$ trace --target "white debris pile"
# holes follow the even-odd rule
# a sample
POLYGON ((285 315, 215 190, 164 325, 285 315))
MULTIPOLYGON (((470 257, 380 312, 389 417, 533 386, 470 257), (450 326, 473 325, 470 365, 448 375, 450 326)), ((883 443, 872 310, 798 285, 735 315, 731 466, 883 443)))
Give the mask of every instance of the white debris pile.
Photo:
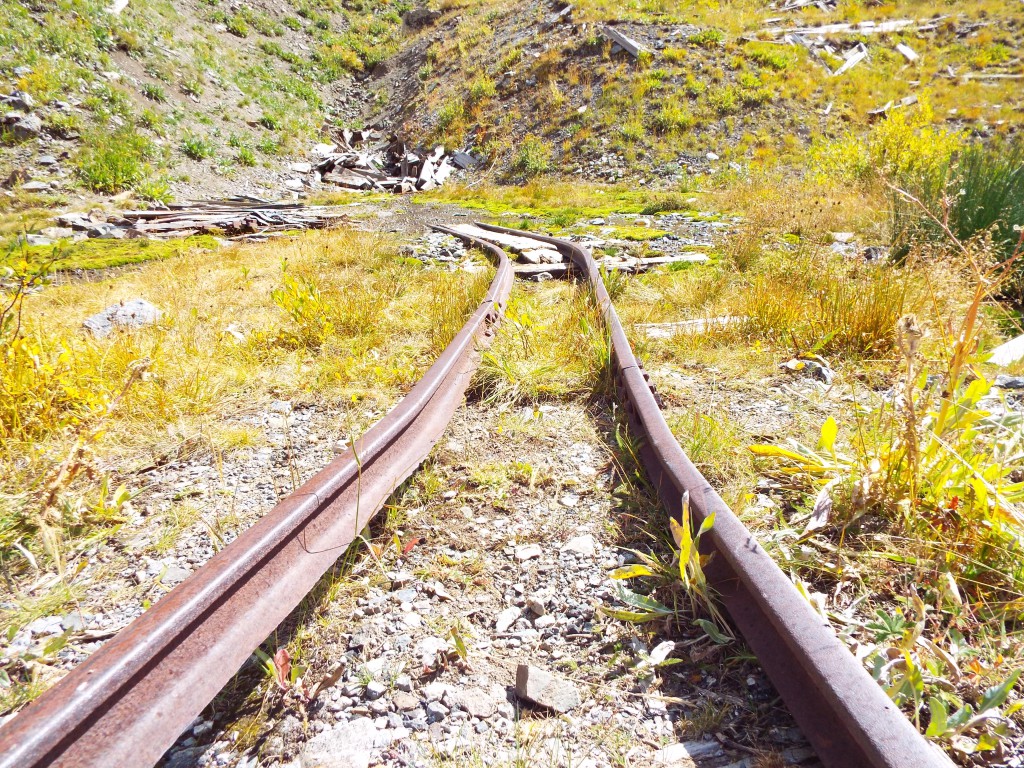
POLYGON ((337 144, 320 144, 314 149, 319 159, 310 169, 314 181, 320 181, 353 189, 385 191, 399 193, 430 190, 443 185, 456 169, 469 169, 478 165, 478 160, 466 151, 447 154, 443 146, 436 146, 429 153, 412 149, 404 142, 394 137, 382 143, 380 134, 374 131, 353 131, 345 130, 337 144))

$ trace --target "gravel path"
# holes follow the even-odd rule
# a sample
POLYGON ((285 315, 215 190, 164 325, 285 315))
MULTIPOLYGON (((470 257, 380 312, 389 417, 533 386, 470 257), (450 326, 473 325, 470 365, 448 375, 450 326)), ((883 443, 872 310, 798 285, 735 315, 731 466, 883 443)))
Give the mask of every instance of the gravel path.
POLYGON ((338 678, 308 703, 274 688, 260 702, 266 717, 255 741, 242 752, 233 746, 244 727, 240 720, 201 718, 168 757, 165 765, 313 767, 474 765, 583 767, 668 765, 736 768, 800 763, 814 758, 756 666, 728 659, 741 648, 721 648, 687 625, 634 626, 602 615, 600 607, 617 605, 608 571, 631 561, 630 547, 649 549, 616 492, 620 481, 609 414, 571 404, 528 409, 495 409, 472 403, 459 413, 424 471, 393 512, 401 543, 418 542, 401 558, 384 536, 378 563, 369 558, 351 576, 351 588, 303 614, 291 636, 304 636, 307 691, 327 676, 338 678), (671 665, 651 666, 653 650, 666 642, 671 665))

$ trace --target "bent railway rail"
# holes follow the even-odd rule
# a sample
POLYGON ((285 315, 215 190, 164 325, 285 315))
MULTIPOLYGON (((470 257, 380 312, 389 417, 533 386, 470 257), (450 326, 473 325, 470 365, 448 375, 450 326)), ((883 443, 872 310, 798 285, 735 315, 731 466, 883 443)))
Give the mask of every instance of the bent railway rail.
POLYGON ((655 389, 633 352, 592 255, 579 245, 564 240, 498 226, 479 224, 482 229, 533 238, 556 247, 588 281, 601 309, 611 340, 615 382, 634 433, 641 437, 641 460, 668 513, 680 518, 683 494, 688 492, 696 527, 709 515, 715 514, 713 527, 702 540, 702 546, 717 553, 706 568, 707 577, 726 610, 821 759, 830 768, 947 768, 953 764, 938 748, 928 743, 842 643, 825 620, 819 616, 687 457, 670 430, 655 397, 655 389))
POLYGON ((513 281, 512 265, 500 248, 484 246, 497 261, 497 270, 484 301, 430 369, 398 405, 343 454, 281 502, 210 561, 0 729, 0 767, 5 768, 152 766, 174 741, 306 595, 376 513, 399 484, 415 470, 439 438, 459 405, 480 358, 479 348, 488 342, 503 314, 513 281))
MULTIPOLYGON (((396 488, 423 460, 459 405, 483 346, 500 319, 512 285, 512 268, 503 251, 485 240, 442 227, 435 228, 485 248, 498 262, 497 274, 483 303, 429 371, 400 404, 335 461, 278 504, 266 516, 0 730, 0 768, 151 766, 324 574, 396 488)), ((481 223, 482 229, 534 238, 557 248, 589 283, 602 312, 611 339, 615 381, 633 431, 642 438, 641 459, 669 514, 680 516, 683 494, 687 492, 698 523, 714 513, 715 525, 701 543, 717 552, 706 571, 733 623, 745 638, 823 762, 830 768, 938 768, 952 765, 946 756, 926 742, 832 632, 685 455, 669 429, 655 398, 654 388, 632 351, 592 255, 576 243, 481 223)))

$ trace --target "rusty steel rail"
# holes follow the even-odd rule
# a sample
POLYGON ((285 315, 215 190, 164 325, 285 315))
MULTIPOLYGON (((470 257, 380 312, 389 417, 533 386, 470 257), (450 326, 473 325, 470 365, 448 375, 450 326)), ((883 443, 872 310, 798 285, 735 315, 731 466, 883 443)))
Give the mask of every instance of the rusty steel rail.
POLYGON ((498 269, 484 301, 430 369, 399 404, 343 454, 282 501, 211 560, 0 729, 0 768, 151 767, 261 644, 293 610, 377 512, 397 486, 412 473, 436 443, 461 401, 471 376, 504 311, 513 281, 512 267, 501 249, 486 243, 498 269))
POLYGON ((716 554, 705 571, 735 627, 740 631, 822 761, 830 768, 947 768, 954 764, 940 749, 926 741, 834 633, 826 620, 819 616, 684 453, 667 424, 655 398, 653 385, 632 350, 591 253, 574 243, 529 232, 480 223, 487 230, 533 238, 556 247, 589 282, 603 314, 611 339, 616 385, 634 432, 642 438, 641 456, 646 472, 670 515, 680 518, 683 493, 688 492, 696 526, 713 513, 716 521, 701 543, 716 554))

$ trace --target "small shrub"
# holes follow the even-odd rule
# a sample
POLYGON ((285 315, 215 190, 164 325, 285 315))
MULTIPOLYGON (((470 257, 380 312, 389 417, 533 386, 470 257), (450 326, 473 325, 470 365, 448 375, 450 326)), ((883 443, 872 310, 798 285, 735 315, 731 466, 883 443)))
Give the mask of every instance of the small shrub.
POLYGON ((198 97, 202 95, 204 88, 202 80, 196 76, 182 81, 180 87, 183 93, 187 95, 198 97))
POLYGON ((643 122, 642 115, 637 114, 625 121, 620 128, 620 133, 623 138, 631 142, 637 142, 642 140, 646 136, 646 131, 643 122))
POLYGON ((85 137, 75 162, 78 175, 86 187, 94 191, 111 194, 123 191, 140 182, 145 174, 145 160, 152 154, 152 145, 149 140, 129 127, 124 127, 111 132, 96 130, 85 137))
POLYGON ((465 112, 465 108, 462 100, 455 98, 451 98, 444 103, 438 111, 437 123, 439 130, 445 130, 463 119, 465 112))
POLYGON ((70 139, 79 135, 83 127, 81 119, 79 115, 72 113, 66 113, 58 112, 52 114, 47 118, 46 125, 48 132, 55 136, 65 139, 70 139))
POLYGON ((730 85, 715 90, 710 93, 708 97, 708 103, 718 114, 723 115, 734 114, 739 111, 742 95, 739 88, 730 85))
POLYGON ((239 148, 236 157, 237 162, 241 165, 247 167, 252 167, 257 165, 257 160, 253 151, 249 148, 244 146, 239 148))
POLYGON ((302 28, 302 23, 297 17, 288 15, 282 18, 282 22, 285 26, 294 31, 300 31, 302 28))
POLYGON ((271 156, 279 154, 281 151, 282 143, 279 137, 275 135, 266 135, 260 139, 257 145, 258 149, 263 153, 271 156))
POLYGON ((687 60, 688 52, 682 48, 666 48, 661 52, 666 61, 677 64, 683 64, 687 60))
POLYGON ((527 178, 534 177, 550 170, 552 149, 549 144, 541 138, 530 134, 524 138, 512 164, 513 171, 527 178))
POLYGON ((280 130, 282 127, 282 122, 279 116, 267 113, 264 113, 259 120, 259 124, 263 127, 269 130, 280 130))
POLYGON ((692 44, 708 49, 712 49, 720 46, 724 39, 724 33, 716 28, 708 28, 690 36, 688 41, 692 44))
POLYGON ((693 116, 688 110, 671 101, 665 101, 652 120, 656 131, 663 134, 668 134, 691 129, 695 123, 693 116))
POLYGON ((196 160, 202 160, 212 157, 215 153, 215 147, 207 138, 193 134, 186 134, 182 141, 181 148, 185 155, 196 160))
POLYGON ((793 63, 788 51, 779 45, 752 43, 746 47, 746 54, 749 59, 759 65, 777 71, 784 71, 793 63))
POLYGON ((140 182, 135 188, 135 192, 141 199, 162 204, 169 204, 173 199, 168 180, 164 176, 156 179, 152 179, 140 182))
POLYGON ((236 13, 226 19, 225 23, 229 32, 241 38, 247 37, 249 32, 249 28, 243 15, 239 13, 236 13))
POLYGON ((918 109, 914 111, 903 109, 892 112, 873 127, 866 137, 852 134, 812 149, 812 158, 821 175, 857 180, 884 178, 896 180, 898 184, 914 186, 923 179, 932 177, 946 165, 954 152, 962 146, 962 134, 933 126, 933 113, 927 98, 921 98, 918 109))
MULTIPOLYGON (((917 178, 894 179, 932 211, 946 209, 950 231, 961 241, 968 241, 979 236, 988 236, 998 258, 1006 259, 1014 252, 1024 227, 1024 141, 1017 139, 987 145, 977 142, 970 145, 931 172, 917 178)), ((947 237, 943 227, 931 217, 922 215, 919 207, 895 192, 892 204, 892 238, 895 249, 906 251, 914 240, 922 238, 937 242, 947 237)), ((1006 281, 1006 293, 1018 301, 1024 298, 1024 265, 1015 266, 1012 278, 1006 281)))
POLYGON ((485 75, 480 75, 471 82, 469 89, 469 96, 468 100, 471 105, 475 105, 480 103, 487 99, 492 98, 496 95, 496 86, 493 80, 485 75))
POLYGON ((166 102, 167 98, 166 90, 159 83, 144 83, 142 87, 142 93, 149 99, 161 103, 166 102))

